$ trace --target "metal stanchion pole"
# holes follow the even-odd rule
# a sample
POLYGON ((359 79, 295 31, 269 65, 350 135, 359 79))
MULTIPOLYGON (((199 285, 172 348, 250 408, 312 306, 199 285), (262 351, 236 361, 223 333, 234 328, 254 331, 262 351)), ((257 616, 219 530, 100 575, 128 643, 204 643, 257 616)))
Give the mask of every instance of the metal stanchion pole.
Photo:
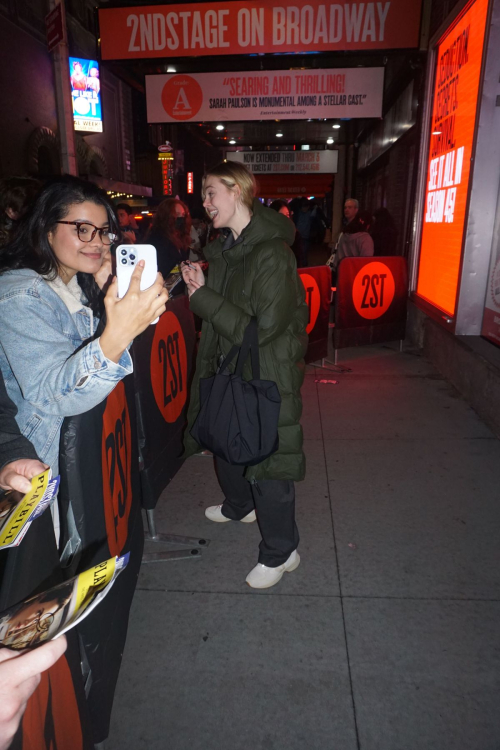
POLYGON ((148 525, 148 530, 145 534, 145 541, 149 542, 188 545, 189 549, 163 551, 144 554, 142 559, 143 563, 151 563, 178 559, 199 558, 202 554, 202 549, 209 545, 209 540, 192 537, 187 537, 157 532, 155 518, 153 509, 148 509, 146 514, 148 525))

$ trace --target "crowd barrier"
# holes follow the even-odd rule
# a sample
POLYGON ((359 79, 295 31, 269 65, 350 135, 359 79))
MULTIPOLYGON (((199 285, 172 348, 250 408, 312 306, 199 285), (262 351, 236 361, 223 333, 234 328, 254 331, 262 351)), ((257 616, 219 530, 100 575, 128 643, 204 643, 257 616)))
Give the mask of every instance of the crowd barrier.
POLYGON ((193 370, 196 335, 187 299, 183 297, 171 301, 157 325, 149 327, 134 343, 131 351, 135 372, 119 383, 105 401, 84 414, 65 419, 61 430, 59 504, 61 512, 62 548, 73 531, 66 521, 70 505, 81 546, 64 570, 60 566, 50 513, 44 513, 19 547, 3 553, 1 559, 0 611, 28 596, 53 585, 113 556, 130 552, 130 561, 104 600, 78 626, 68 633, 68 651, 45 676, 30 700, 13 746, 15 750, 52 750, 58 748, 89 750, 108 736, 113 698, 126 640, 129 613, 143 555, 144 541, 141 507, 152 513, 160 495, 182 464, 182 435, 185 424, 188 389, 193 370))
POLYGON ((372 257, 344 258, 339 264, 337 276, 335 302, 335 325, 333 331, 333 341, 335 352, 340 348, 404 339, 405 335, 407 308, 408 282, 407 260, 396 255, 386 257, 372 257))
POLYGON ((298 272, 304 286, 309 312, 309 322, 306 330, 309 336, 308 350, 305 358, 307 364, 327 357, 328 349, 329 319, 331 291, 331 269, 325 265, 322 266, 299 268, 298 272))

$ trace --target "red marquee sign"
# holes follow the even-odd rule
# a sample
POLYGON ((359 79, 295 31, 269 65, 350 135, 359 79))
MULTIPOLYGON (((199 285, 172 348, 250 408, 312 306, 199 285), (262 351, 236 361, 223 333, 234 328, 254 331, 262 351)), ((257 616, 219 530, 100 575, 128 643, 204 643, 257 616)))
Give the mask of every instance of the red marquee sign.
POLYGON ((422 0, 384 0, 380 2, 359 2, 345 0, 341 3, 326 3, 319 0, 311 0, 307 3, 287 4, 279 2, 257 0, 227 1, 223 2, 158 5, 100 9, 99 14, 102 60, 264 53, 306 52, 412 48, 418 46, 422 0))

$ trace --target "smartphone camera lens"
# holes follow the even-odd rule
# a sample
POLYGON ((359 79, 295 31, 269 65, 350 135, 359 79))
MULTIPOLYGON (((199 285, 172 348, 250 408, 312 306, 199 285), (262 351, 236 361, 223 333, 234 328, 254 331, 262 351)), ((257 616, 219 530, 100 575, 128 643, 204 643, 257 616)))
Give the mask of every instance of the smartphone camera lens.
POLYGON ((127 250, 126 249, 122 249, 121 251, 121 255, 124 256, 127 254, 127 250))
POLYGON ((121 264, 127 264, 127 262, 126 258, 122 258, 121 262, 123 263, 121 264))
POLYGON ((130 257, 130 260, 134 261, 135 259, 135 255, 132 254, 128 257, 130 257))

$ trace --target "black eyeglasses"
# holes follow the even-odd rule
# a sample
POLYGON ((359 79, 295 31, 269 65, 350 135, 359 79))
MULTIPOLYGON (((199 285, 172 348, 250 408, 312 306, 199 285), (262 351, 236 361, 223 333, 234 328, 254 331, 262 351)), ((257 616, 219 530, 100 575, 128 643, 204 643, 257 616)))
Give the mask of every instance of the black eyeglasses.
POLYGON ((71 221, 58 221, 56 223, 76 226, 79 240, 83 242, 92 242, 94 239, 98 231, 101 242, 105 245, 110 245, 118 239, 118 236, 107 228, 99 228, 89 222, 71 221))

